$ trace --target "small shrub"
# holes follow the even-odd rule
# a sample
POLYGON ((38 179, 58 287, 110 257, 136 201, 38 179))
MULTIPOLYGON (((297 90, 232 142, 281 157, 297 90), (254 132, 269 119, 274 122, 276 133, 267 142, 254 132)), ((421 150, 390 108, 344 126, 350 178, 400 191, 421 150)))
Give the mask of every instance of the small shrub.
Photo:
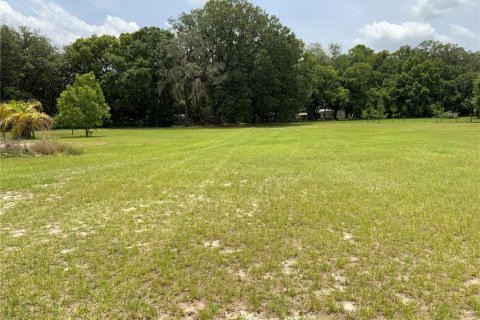
POLYGON ((51 140, 42 140, 31 142, 23 142, 15 140, 6 140, 0 143, 0 153, 2 157, 27 156, 50 155, 60 154, 71 155, 78 155, 83 152, 81 150, 71 145, 59 143, 51 140))

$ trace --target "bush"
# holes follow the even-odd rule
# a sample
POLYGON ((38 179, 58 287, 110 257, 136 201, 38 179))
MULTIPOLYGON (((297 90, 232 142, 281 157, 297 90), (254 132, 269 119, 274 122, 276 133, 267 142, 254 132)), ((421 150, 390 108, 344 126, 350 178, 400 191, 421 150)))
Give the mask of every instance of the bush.
POLYGON ((3 157, 26 156, 51 155, 59 154, 72 155, 79 155, 83 152, 81 150, 73 146, 66 144, 59 143, 51 140, 42 140, 31 142, 22 142, 15 140, 6 140, 0 143, 0 155, 3 157))

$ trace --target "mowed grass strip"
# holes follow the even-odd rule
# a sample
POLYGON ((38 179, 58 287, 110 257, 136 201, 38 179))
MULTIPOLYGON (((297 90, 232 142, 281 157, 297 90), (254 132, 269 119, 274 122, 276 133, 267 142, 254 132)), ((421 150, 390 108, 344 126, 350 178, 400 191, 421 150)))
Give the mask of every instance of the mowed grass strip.
POLYGON ((55 131, 59 141, 73 144, 84 150, 83 155, 1 159, 0 262, 0 317, 7 319, 26 319, 83 318, 87 319, 251 318, 323 318, 474 319, 480 317, 480 130, 478 123, 398 123, 325 123, 229 129, 182 129, 100 130, 91 138, 71 137, 68 131, 55 131))

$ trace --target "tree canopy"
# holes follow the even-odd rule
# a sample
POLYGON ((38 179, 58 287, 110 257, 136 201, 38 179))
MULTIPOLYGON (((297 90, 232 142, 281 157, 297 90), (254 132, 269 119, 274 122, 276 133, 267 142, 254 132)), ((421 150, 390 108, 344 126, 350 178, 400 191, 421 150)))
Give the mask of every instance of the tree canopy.
POLYGON ((87 137, 92 134, 90 130, 102 125, 102 121, 110 117, 110 109, 105 100, 102 90, 93 73, 92 72, 82 75, 77 75, 73 85, 68 85, 65 91, 61 93, 57 103, 59 111, 58 115, 56 119, 63 125, 73 127, 77 126, 83 128, 87 137))

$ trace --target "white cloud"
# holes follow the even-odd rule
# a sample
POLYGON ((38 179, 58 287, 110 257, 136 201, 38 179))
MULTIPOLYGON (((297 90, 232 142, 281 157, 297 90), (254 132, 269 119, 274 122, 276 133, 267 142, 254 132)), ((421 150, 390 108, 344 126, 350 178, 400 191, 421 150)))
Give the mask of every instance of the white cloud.
POLYGON ((410 9, 411 13, 419 17, 425 18, 429 18, 445 14, 449 12, 453 9, 464 5, 472 2, 472 0, 416 0, 416 2, 410 9))
POLYGON ((455 24, 450 24, 453 36, 468 40, 476 39, 476 35, 469 29, 463 26, 455 24))
POLYGON ((187 0, 188 3, 193 6, 202 6, 209 0, 187 0))
POLYGON ((362 43, 381 49, 393 49, 406 44, 415 45, 424 40, 432 39, 443 42, 451 42, 451 39, 438 33, 434 27, 428 23, 422 22, 407 22, 400 24, 395 24, 384 21, 380 22, 374 22, 359 29, 363 36, 363 37, 354 41, 355 44, 362 43))
POLYGON ((102 34, 117 35, 126 32, 133 32, 138 30, 139 26, 134 22, 127 22, 121 18, 108 15, 102 25, 89 24, 66 11, 60 6, 52 1, 46 0, 31 0, 31 4, 33 15, 27 16, 12 8, 6 1, 0 0, 1 22, 14 27, 18 27, 24 25, 33 29, 37 29, 51 39, 53 43, 60 45, 64 45, 69 43, 80 37, 87 37, 95 34, 104 35, 102 34))

